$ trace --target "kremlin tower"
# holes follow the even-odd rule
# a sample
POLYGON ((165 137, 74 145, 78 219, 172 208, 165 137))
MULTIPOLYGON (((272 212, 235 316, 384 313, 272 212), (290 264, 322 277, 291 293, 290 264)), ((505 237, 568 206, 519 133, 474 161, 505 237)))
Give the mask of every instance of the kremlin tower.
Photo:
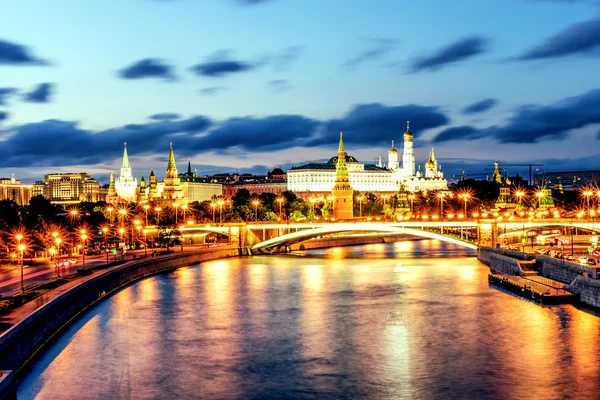
POLYGON ((353 218, 353 190, 350 185, 346 160, 347 155, 343 146, 342 133, 341 131, 337 158, 335 183, 332 192, 334 198, 333 217, 337 220, 347 220, 353 218))
POLYGON ((123 159, 119 178, 115 182, 115 188, 117 196, 122 200, 129 202, 136 201, 137 195, 137 181, 132 175, 131 169, 128 158, 126 144, 125 142, 124 147, 123 159))
POLYGON ((172 147, 172 143, 170 143, 170 148, 168 164, 166 174, 166 176, 164 180, 162 196, 165 199, 179 199, 183 197, 183 192, 177 170, 175 160, 174 153, 172 147))

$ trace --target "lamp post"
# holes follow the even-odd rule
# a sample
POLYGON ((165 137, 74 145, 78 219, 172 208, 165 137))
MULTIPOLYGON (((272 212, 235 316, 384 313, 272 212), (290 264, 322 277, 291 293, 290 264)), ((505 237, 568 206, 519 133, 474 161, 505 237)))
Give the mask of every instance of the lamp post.
POLYGON ((81 237, 83 245, 83 249, 82 254, 83 254, 82 261, 83 268, 85 268, 86 242, 87 236, 86 231, 87 230, 83 229, 81 231, 81 237))
POLYGON ((20 262, 21 282, 21 292, 24 293, 24 286, 23 261, 23 253, 26 247, 24 244, 20 244, 19 243, 18 248, 20 252, 20 262))
POLYGON ((590 198, 593 194, 594 193, 590 190, 585 190, 584 189, 583 194, 586 199, 587 207, 589 210, 590 206, 590 198))
POLYGON ((471 196, 469 193, 464 193, 458 196, 464 201, 464 214, 466 217, 467 213, 467 204, 471 196))
POLYGON ((175 223, 177 226, 178 214, 178 209, 180 205, 178 203, 174 203, 173 206, 175 209, 175 223))
POLYGON ((156 207, 155 210, 157 216, 156 217, 156 222, 157 228, 160 224, 160 213, 162 209, 161 207, 156 207))
POLYGON ((384 203, 383 212, 384 219, 385 221, 387 217, 386 214, 387 199, 390 197, 387 195, 382 195, 383 201, 384 199, 384 203))
POLYGON ((140 225, 136 225, 136 227, 135 227, 138 233, 138 242, 141 238, 141 235, 140 235, 142 228, 140 225))
MULTIPOLYGON (((60 244, 62 240, 61 238, 57 237, 56 236, 55 241, 57 245, 57 261, 61 260, 60 259, 60 244)), ((57 272, 57 277, 60 278, 60 263, 58 263, 57 272)), ((55 233, 59 234, 56 232, 55 232, 55 233)))
POLYGON ((359 202, 359 217, 362 218, 362 202, 364 198, 363 196, 358 196, 357 199, 359 202))
POLYGON ((282 209, 283 197, 279 197, 275 200, 279 203, 279 218, 282 219, 282 209))
MULTIPOLYGON (((120 243, 123 243, 124 246, 123 239, 123 235, 125 231, 124 227, 119 229, 120 237, 120 243)), ((122 261, 123 259, 123 251, 122 253, 122 261)))
POLYGON ((186 212, 188 208, 188 205, 187 204, 183 204, 181 207, 183 211, 183 218, 185 221, 186 217, 186 212))
POLYGON ((445 196, 443 192, 439 192, 437 195, 440 201, 440 217, 442 220, 444 216, 443 205, 444 198, 445 196))
POLYGON ((410 201, 410 210, 412 214, 413 212, 413 203, 416 196, 414 194, 410 194, 409 196, 408 194, 408 198, 410 201))
POLYGON ((143 229, 144 239, 144 251, 145 257, 147 254, 147 229, 143 229))
POLYGON ((213 202, 211 202, 210 205, 212 209, 212 222, 215 223, 215 213, 217 204, 213 202))
POLYGON ((259 204, 258 200, 253 200, 255 201, 252 201, 253 206, 254 204, 255 212, 255 221, 258 221, 258 216, 257 212, 258 204, 259 204))
POLYGON ((543 191, 539 190, 541 191, 536 192, 535 194, 538 199, 538 209, 541 208, 541 200, 544 195, 543 191))
POLYGON ((521 201, 525 194, 525 192, 521 190, 517 190, 515 193, 516 198, 517 196, 519 206, 521 206, 521 201))
POLYGON ((150 206, 146 204, 146 205, 143 206, 143 207, 145 211, 145 226, 148 226, 148 210, 150 207, 150 206))
POLYGON ((103 227, 102 230, 104 237, 105 246, 106 260, 106 264, 110 263, 109 262, 108 239, 107 235, 108 229, 107 227, 103 227))
POLYGON ((222 200, 218 200, 217 204, 218 204, 220 211, 220 223, 222 223, 222 211, 223 205, 226 203, 222 200))

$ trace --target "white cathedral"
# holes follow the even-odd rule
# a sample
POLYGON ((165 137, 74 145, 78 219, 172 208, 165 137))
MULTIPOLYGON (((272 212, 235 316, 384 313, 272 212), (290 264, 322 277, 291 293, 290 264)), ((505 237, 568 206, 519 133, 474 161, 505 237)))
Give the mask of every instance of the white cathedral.
POLYGON ((132 176, 131 167, 129 163, 126 145, 126 142, 124 145, 124 151, 122 164, 120 172, 120 176, 115 180, 115 188, 116 194, 120 199, 128 202, 132 202, 136 201, 137 197, 137 179, 132 176))
MULTIPOLYGON (((438 164, 432 148, 428 160, 425 164, 425 175, 421 172, 420 165, 417 170, 413 142, 413 135, 410 131, 410 125, 407 121, 407 128, 404 134, 404 146, 401 166, 398 152, 394 147, 394 141, 392 141, 392 147, 388 152, 388 163, 386 168, 381 159, 377 165, 365 164, 360 162, 347 154, 346 159, 350 183, 353 189, 362 192, 380 192, 393 193, 398 192, 402 185, 407 192, 447 190, 447 181, 444 177, 441 168, 438 164)), ((287 172, 288 190, 299 193, 329 193, 334 186, 335 180, 337 158, 333 157, 326 163, 311 163, 292 168, 287 172)))

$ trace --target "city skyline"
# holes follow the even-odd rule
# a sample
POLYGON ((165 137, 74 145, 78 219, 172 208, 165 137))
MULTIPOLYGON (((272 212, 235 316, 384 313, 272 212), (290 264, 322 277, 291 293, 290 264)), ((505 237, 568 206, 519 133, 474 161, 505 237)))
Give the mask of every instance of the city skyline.
POLYGON ((303 7, 291 0, 251 1, 186 1, 130 0, 115 4, 82 5, 69 0, 57 9, 40 0, 28 5, 10 2, 3 11, 6 16, 0 35, 0 136, 2 140, 0 175, 32 182, 49 172, 86 171, 106 183, 111 172, 119 172, 123 143, 127 141, 134 175, 138 178, 166 164, 168 143, 173 142, 178 163, 190 159, 200 175, 236 171, 262 174, 275 167, 286 169, 311 161, 324 161, 335 154, 339 130, 343 130, 348 153, 369 164, 381 156, 385 159, 392 140, 400 142, 406 121, 411 119, 417 163, 424 163, 431 147, 435 147, 447 176, 457 175, 464 166, 468 174, 482 173, 495 158, 502 162, 545 163, 545 170, 600 169, 594 146, 580 146, 598 140, 600 93, 593 78, 600 52, 600 20, 597 3, 590 1, 522 1, 450 4, 381 2, 376 9, 363 2, 302 2, 303 7), (23 30, 24 19, 31 27, 23 30))

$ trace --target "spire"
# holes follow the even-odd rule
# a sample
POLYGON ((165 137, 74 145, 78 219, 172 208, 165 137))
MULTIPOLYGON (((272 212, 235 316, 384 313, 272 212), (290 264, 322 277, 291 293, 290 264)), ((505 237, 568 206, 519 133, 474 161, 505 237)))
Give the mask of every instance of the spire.
POLYGON ((108 190, 111 191, 111 190, 114 191, 115 189, 115 180, 114 173, 111 172, 110 177, 109 183, 109 187, 108 190))
POLYGON ((345 151, 343 143, 343 139, 342 138, 343 134, 340 130, 340 138, 338 152, 338 156, 339 158, 341 153, 345 153, 345 151))
POLYGON ((151 177, 156 175, 154 173, 152 168, 151 171, 150 175, 151 177))
POLYGON ((392 149, 394 149, 394 140, 392 140, 392 149))
POLYGON ((191 163, 191 161, 189 157, 188 160, 188 165, 187 176, 192 176, 191 163))
POLYGON ((407 126, 406 131, 409 132, 410 132, 410 121, 406 121, 407 126))
POLYGON ((127 150, 126 145, 126 143, 124 143, 124 151, 123 155, 122 168, 130 168, 130 164, 129 163, 127 150))
POLYGON ((174 154, 172 146, 172 143, 170 143, 170 147, 168 164, 167 169, 167 177, 170 177, 172 174, 172 178, 177 176, 177 171, 174 154))
POLYGON ((432 148, 431 151, 431 155, 430 159, 433 161, 435 161, 434 148, 432 148))

